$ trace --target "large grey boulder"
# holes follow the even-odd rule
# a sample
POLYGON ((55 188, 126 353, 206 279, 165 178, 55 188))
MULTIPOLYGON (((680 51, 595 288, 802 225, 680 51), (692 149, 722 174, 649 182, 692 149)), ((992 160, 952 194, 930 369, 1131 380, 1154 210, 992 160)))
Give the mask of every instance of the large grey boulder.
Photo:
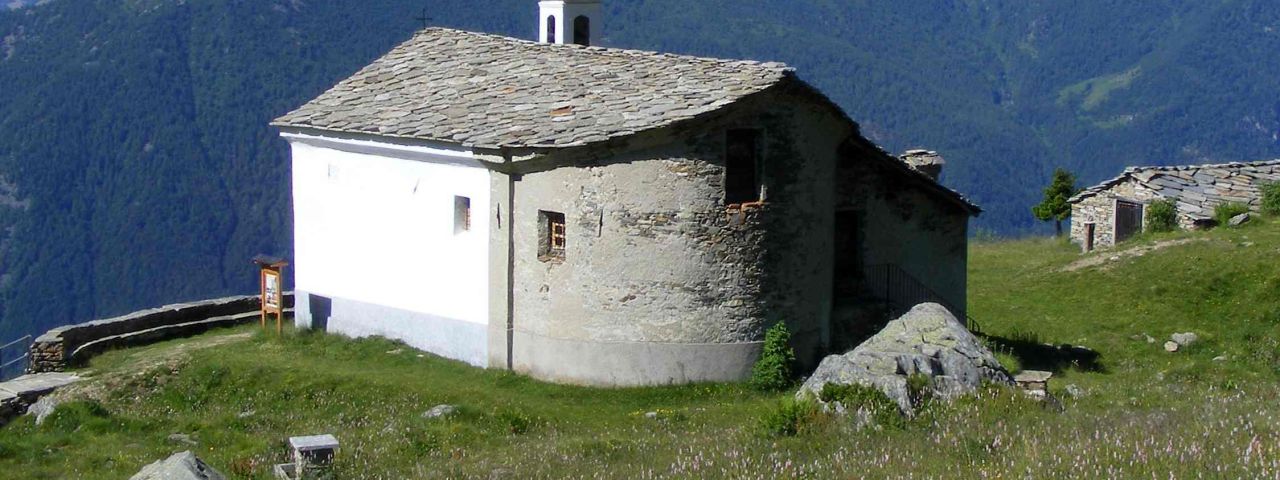
POLYGON ((190 451, 185 451, 173 455, 167 459, 148 465, 132 477, 130 480, 225 480, 224 476, 204 463, 190 451))
POLYGON ((929 377, 930 388, 935 397, 948 399, 975 391, 985 381, 1012 385, 1012 379, 987 348, 945 307, 931 302, 917 306, 900 318, 891 322, 879 333, 848 353, 828 356, 802 386, 798 396, 820 393, 826 384, 859 384, 876 388, 895 401, 904 413, 912 413, 914 409, 908 387, 907 378, 918 373, 929 377))

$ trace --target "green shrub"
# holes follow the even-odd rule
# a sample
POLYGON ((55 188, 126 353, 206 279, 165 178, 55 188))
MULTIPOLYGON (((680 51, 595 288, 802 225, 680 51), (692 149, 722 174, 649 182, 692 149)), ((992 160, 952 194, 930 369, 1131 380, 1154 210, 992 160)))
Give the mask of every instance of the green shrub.
POLYGON ((1250 210, 1248 206, 1242 203, 1236 202, 1226 202, 1216 206, 1214 210, 1214 217, 1219 226, 1226 226, 1232 218, 1241 214, 1248 213, 1250 210))
POLYGON ((1262 211, 1269 215, 1280 215, 1280 182, 1274 182, 1261 185, 1262 201, 1262 211))
POLYGON ((760 421, 760 427, 767 436, 794 436, 807 430, 818 423, 817 419, 823 415, 817 403, 808 398, 798 400, 790 397, 784 399, 774 408, 766 412, 760 421))
POLYGON ((1146 229, 1150 232, 1157 233, 1174 231, 1177 227, 1177 212, 1176 205, 1171 199, 1152 201, 1146 208, 1146 229))
POLYGON ((750 382, 755 388, 766 391, 779 391, 790 387, 793 381, 792 368, 795 361, 794 351, 789 344, 790 334, 784 322, 779 322, 766 331, 762 354, 754 366, 750 382))

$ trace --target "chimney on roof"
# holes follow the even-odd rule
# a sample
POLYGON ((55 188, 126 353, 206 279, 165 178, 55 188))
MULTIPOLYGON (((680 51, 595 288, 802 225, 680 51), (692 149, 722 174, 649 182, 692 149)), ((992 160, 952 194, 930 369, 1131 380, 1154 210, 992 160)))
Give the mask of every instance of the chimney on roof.
POLYGON ((601 0, 544 0, 539 2, 540 12, 540 31, 539 42, 550 44, 576 44, 586 46, 599 46, 602 28, 601 0))
POLYGON ((899 157, 904 162, 912 168, 924 174, 937 181, 941 174, 942 170, 946 163, 944 158, 934 151, 919 149, 907 151, 899 157))

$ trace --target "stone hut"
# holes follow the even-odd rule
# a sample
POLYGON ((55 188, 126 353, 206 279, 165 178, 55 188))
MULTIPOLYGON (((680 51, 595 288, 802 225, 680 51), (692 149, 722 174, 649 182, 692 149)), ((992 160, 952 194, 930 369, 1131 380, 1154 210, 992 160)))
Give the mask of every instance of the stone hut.
POLYGON ((647 385, 743 379, 759 355, 765 328, 785 320, 801 359, 812 364, 829 348, 838 304, 862 298, 868 292, 926 291, 962 313, 966 300, 967 226, 978 207, 869 142, 840 108, 782 64, 702 58, 591 46, 600 23, 590 21, 590 2, 574 2, 577 27, 570 42, 559 10, 545 10, 548 31, 539 42, 440 28, 428 28, 321 96, 273 122, 292 147, 297 324, 353 336, 380 335, 474 365, 513 370, 551 381, 598 385, 647 385), (867 280, 885 270, 895 284, 867 280))
POLYGON ((1184 166, 1129 167, 1119 176, 1083 191, 1072 198, 1071 239, 1085 251, 1113 246, 1140 233, 1144 228, 1147 204, 1160 199, 1172 200, 1176 204, 1179 225, 1186 229, 1212 226, 1215 207, 1223 203, 1238 202, 1257 210, 1261 202, 1260 185, 1280 181, 1280 160, 1258 162, 1184 166))

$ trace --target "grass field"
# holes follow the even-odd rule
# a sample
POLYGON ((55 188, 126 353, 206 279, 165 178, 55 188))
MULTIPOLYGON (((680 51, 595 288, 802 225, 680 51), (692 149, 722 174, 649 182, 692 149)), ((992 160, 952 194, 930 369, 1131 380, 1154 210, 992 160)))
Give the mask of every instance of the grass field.
POLYGON ((26 417, 0 430, 0 476, 7 478, 127 478, 143 465, 189 448, 222 472, 237 478, 268 478, 270 464, 284 462, 286 436, 333 432, 344 444, 337 465, 342 478, 719 477, 750 478, 1024 478, 1274 478, 1280 474, 1280 291, 1280 224, 1261 223, 1240 229, 1145 238, 1124 246, 1173 245, 1138 256, 1106 252, 1084 258, 1063 242, 1041 239, 976 244, 971 251, 970 311, 1003 361, 1012 366, 1056 371, 1052 389, 1066 409, 1048 409, 1016 392, 995 388, 949 405, 933 404, 905 426, 856 430, 840 418, 810 416, 796 436, 768 436, 758 423, 791 393, 765 394, 737 385, 605 390, 548 385, 505 373, 473 369, 381 340, 354 341, 320 335, 291 334, 280 340, 242 328, 102 355, 87 368, 92 380, 60 395, 80 400, 64 405, 41 427, 26 417), (1084 345, 1102 354, 1097 363, 1081 364, 1043 343, 1084 345), (1197 332, 1200 342, 1179 353, 1166 353, 1161 346, 1173 332, 1197 332), (442 420, 421 419, 421 413, 442 402, 461 406, 459 415, 442 420), (191 446, 167 439, 173 433, 189 434, 199 445, 191 446), (1083 392, 1078 398, 1065 394, 1068 384, 1083 392))

